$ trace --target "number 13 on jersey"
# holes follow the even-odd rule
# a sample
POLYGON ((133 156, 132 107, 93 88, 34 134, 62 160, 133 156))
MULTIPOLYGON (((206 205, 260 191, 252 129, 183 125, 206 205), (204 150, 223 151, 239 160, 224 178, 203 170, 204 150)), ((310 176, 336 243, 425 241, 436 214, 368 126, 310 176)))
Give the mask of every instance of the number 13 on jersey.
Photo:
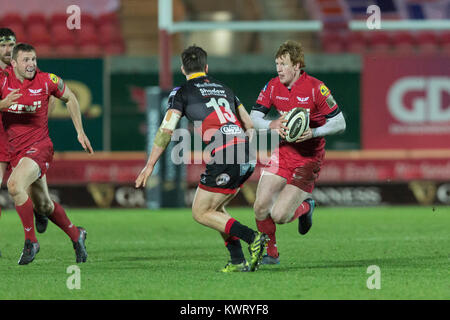
POLYGON ((236 118, 231 109, 230 106, 229 102, 224 98, 220 98, 216 100, 216 98, 211 98, 209 102, 205 105, 209 108, 212 107, 215 111, 221 124, 223 124, 229 122, 235 123, 236 122, 236 118), (224 111, 219 107, 223 107, 225 109, 224 111))

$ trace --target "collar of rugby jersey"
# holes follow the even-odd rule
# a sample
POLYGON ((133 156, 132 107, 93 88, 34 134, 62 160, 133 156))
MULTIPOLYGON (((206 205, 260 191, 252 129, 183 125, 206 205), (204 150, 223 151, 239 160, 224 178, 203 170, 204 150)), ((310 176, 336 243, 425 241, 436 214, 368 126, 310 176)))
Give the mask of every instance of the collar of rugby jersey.
POLYGON ((197 72, 199 73, 194 73, 189 76, 188 79, 189 80, 200 77, 206 76, 206 73, 204 72, 197 72))
POLYGON ((301 85, 302 83, 305 79, 307 77, 307 73, 303 70, 302 69, 299 77, 295 82, 294 82, 290 88, 287 88, 290 90, 295 86, 301 85))

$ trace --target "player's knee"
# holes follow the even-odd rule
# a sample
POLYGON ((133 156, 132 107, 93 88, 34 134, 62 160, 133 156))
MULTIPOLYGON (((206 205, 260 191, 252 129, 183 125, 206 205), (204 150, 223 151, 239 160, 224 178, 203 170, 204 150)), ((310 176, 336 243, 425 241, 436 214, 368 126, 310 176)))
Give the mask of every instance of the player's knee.
POLYGON ((255 214, 255 218, 259 220, 264 220, 268 215, 270 210, 269 210, 267 205, 262 202, 257 200, 257 202, 256 200, 253 207, 255 214))
POLYGON ((284 224, 288 222, 287 216, 286 216, 285 212, 281 210, 276 210, 276 209, 271 212, 271 217, 273 221, 277 224, 284 224))
POLYGON ((37 212, 42 215, 49 216, 53 213, 54 207, 52 201, 46 201, 43 201, 37 204, 35 207, 36 212, 37 212))
POLYGON ((25 192, 25 190, 21 185, 16 179, 9 179, 7 183, 7 186, 8 192, 13 198, 23 192, 25 192))

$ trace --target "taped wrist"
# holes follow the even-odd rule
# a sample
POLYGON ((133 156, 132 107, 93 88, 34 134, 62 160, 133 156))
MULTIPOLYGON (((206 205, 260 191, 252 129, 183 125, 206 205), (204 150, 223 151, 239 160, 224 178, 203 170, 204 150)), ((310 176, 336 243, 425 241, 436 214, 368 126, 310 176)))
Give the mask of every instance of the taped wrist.
POLYGON ((154 140, 154 145, 165 149, 170 142, 171 140, 171 134, 167 132, 166 132, 160 127, 158 130, 154 140))

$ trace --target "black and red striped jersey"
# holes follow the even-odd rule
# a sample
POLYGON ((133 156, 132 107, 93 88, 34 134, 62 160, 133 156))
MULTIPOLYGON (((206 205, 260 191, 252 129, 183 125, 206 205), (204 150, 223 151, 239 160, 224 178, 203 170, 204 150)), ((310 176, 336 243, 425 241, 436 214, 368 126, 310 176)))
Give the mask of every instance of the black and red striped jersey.
POLYGON ((241 103, 230 88, 219 81, 203 73, 196 73, 191 76, 186 83, 179 87, 174 88, 169 96, 168 105, 168 109, 172 109, 179 110, 186 118, 194 123, 194 127, 197 133, 201 134, 203 142, 210 143, 212 139, 222 138, 222 148, 239 143, 248 141, 243 128, 236 114, 237 110, 241 103))

